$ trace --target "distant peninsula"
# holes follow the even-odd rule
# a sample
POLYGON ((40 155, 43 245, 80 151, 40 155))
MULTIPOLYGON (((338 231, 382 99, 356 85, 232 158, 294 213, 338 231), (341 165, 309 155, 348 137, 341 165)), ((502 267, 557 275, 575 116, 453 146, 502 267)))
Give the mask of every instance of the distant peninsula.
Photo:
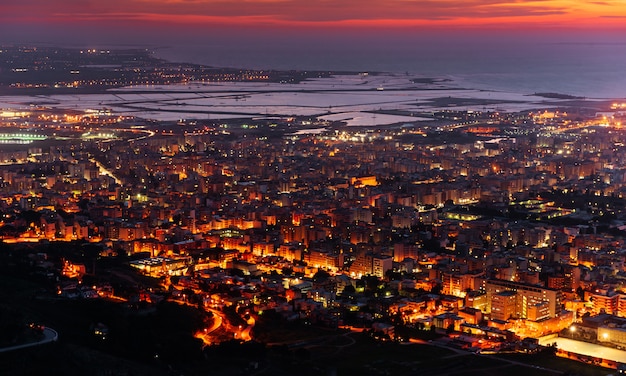
POLYGON ((129 86, 178 84, 190 82, 252 82, 297 83, 310 78, 328 77, 338 72, 318 71, 288 71, 209 67, 196 64, 171 62, 155 57, 153 51, 146 49, 85 49, 50 47, 0 47, 0 95, 32 95, 101 93, 109 89, 129 86))

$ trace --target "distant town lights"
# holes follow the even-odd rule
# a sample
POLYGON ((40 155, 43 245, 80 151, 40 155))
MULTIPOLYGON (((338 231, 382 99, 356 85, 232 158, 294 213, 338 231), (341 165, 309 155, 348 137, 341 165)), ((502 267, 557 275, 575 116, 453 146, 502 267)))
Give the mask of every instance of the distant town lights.
POLYGON ((25 117, 30 115, 31 114, 30 112, 22 111, 10 111, 4 110, 0 112, 0 117, 25 117))

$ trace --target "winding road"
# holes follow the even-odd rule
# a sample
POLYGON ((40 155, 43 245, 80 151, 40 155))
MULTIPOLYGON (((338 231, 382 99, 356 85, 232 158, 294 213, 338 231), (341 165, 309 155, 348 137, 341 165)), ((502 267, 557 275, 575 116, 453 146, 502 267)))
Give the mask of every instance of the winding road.
POLYGON ((55 330, 51 328, 45 327, 42 334, 42 338, 37 341, 33 342, 25 343, 23 344, 0 348, 0 353, 5 352, 31 347, 37 346, 58 341, 58 334, 55 330))

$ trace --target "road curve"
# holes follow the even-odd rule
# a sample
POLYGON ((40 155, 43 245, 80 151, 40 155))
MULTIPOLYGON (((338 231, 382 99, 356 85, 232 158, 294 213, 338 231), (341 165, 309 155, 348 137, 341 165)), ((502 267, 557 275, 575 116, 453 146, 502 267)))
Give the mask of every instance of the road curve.
POLYGON ((53 329, 46 326, 43 330, 43 338, 38 341, 13 346, 5 347, 0 348, 0 353, 5 352, 31 347, 42 345, 47 343, 56 342, 58 339, 58 333, 53 329))

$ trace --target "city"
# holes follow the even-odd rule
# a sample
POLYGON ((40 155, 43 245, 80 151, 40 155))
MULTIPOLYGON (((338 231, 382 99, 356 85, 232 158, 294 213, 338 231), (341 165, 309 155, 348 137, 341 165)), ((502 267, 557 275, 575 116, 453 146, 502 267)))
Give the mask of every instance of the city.
MULTIPOLYGON (((150 372, 167 373, 167 367, 180 367, 186 372, 209 358, 213 364, 239 350, 253 354, 246 363, 224 362, 215 372, 293 373, 301 362, 311 364, 311 373, 330 372, 322 363, 366 339, 376 346, 420 346, 421 351, 458 351, 473 355, 550 352, 585 363, 622 371, 626 310, 624 243, 626 232, 626 136, 623 130, 626 104, 544 93, 545 102, 531 102, 529 110, 503 111, 484 99, 438 98, 418 113, 383 108, 359 110, 380 118, 390 115, 388 124, 354 126, 323 105, 318 116, 274 112, 252 118, 218 117, 157 121, 110 109, 59 108, 46 102, 0 109, 0 253, 5 291, 3 346, 27 341, 44 324, 82 346, 149 364, 150 372), (568 350, 566 341, 596 345, 589 354, 568 350), (618 355, 596 356, 601 345, 618 355)), ((310 78, 334 79, 330 73, 272 72, 272 77, 251 71, 235 73, 227 80, 300 83, 310 78)), ((47 95, 47 90, 66 83, 53 74, 30 82, 2 83, 14 95, 47 95), (15 90, 39 90, 40 94, 16 94, 15 90)), ((108 81, 71 81, 79 92, 100 94, 103 86, 132 86, 137 78, 110 77, 108 81)), ((157 85, 205 80, 173 64, 164 71, 185 71, 173 78, 160 71, 157 85)), ((115 372, 144 374, 140 366, 115 363, 115 372)), ((514 367, 500 358, 489 358, 482 367, 514 367)), ((363 90, 378 95, 391 91, 376 84, 363 90)), ((116 51, 73 51, 77 54, 119 55, 116 51)), ((446 370, 437 364, 427 371, 438 375, 446 370)), ((35 50, 26 48, 12 51, 19 57, 35 50)), ((436 81, 412 80, 421 85, 441 85, 436 81)), ((406 371, 417 365, 394 365, 406 371)), ((63 49, 63 62, 73 53, 63 49)), ((367 372, 378 372, 373 362, 367 372)), ((352 75, 360 82, 363 72, 352 75)), ((536 368, 548 374, 552 368, 536 368)))

